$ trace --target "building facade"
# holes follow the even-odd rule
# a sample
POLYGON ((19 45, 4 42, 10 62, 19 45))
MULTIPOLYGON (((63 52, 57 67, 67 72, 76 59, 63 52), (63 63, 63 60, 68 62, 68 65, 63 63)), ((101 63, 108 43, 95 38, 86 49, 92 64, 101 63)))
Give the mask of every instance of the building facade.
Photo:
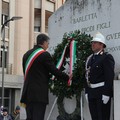
POLYGON ((1 28, 4 23, 7 20, 13 17, 14 16, 20 16, 23 18, 20 20, 14 21, 10 21, 5 27, 5 59, 4 76, 3 73, 2 59, 3 49, 3 35, 4 34, 0 33, 0 39, 1 37, 0 44, 0 105, 1 107, 2 91, 2 87, 4 87, 4 106, 8 108, 10 113, 13 110, 17 104, 18 106, 21 93, 21 89, 23 84, 22 62, 22 57, 25 52, 29 49, 32 48, 35 43, 36 36, 42 32, 47 34, 48 28, 48 20, 52 13, 58 9, 65 1, 66 0, 0 0, 0 18, 1 28), (3 81, 4 85, 1 85, 3 81))

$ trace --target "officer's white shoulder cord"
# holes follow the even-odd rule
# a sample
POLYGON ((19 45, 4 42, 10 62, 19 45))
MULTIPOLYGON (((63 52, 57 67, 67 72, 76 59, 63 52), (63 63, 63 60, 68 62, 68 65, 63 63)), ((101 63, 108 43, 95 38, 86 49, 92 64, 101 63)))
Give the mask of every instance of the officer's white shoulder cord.
POLYGON ((86 61, 85 67, 86 71, 88 69, 87 66, 88 62, 93 55, 92 53, 90 56, 89 55, 86 61))
POLYGON ((93 55, 92 53, 88 58, 87 58, 85 67, 86 71, 86 72, 85 76, 88 84, 90 83, 89 80, 88 76, 90 71, 90 65, 88 68, 87 65, 89 61, 93 55))

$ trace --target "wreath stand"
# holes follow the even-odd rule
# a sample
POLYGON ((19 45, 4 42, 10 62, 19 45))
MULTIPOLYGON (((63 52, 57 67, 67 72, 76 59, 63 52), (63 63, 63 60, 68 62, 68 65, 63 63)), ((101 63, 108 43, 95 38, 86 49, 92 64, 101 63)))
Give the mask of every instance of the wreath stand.
POLYGON ((58 97, 56 97, 53 104, 49 114, 47 118, 47 120, 49 120, 54 108, 57 102, 58 97))
MULTIPOLYGON (((83 115, 84 117, 83 112, 83 105, 84 107, 83 102, 83 91, 81 91, 80 104, 81 117, 81 120, 83 120, 83 115)), ((47 118, 47 120, 49 120, 53 111, 55 106, 57 103, 58 97, 56 97, 53 104, 51 109, 47 118)))

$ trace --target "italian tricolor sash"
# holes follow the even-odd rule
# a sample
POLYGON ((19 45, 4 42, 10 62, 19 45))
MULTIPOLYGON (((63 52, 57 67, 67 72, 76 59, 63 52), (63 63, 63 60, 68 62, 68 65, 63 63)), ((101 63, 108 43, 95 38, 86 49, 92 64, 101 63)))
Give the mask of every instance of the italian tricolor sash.
POLYGON ((45 50, 41 48, 39 48, 37 49, 31 53, 26 62, 25 67, 25 71, 24 80, 26 80, 26 77, 34 61, 38 56, 44 52, 45 52, 45 50))

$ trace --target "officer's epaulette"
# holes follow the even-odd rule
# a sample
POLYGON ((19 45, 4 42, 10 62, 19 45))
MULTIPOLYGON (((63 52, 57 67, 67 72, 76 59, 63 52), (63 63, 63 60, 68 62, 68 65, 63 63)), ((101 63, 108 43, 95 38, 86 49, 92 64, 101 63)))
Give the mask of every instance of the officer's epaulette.
POLYGON ((107 52, 103 52, 107 55, 110 53, 107 52))

